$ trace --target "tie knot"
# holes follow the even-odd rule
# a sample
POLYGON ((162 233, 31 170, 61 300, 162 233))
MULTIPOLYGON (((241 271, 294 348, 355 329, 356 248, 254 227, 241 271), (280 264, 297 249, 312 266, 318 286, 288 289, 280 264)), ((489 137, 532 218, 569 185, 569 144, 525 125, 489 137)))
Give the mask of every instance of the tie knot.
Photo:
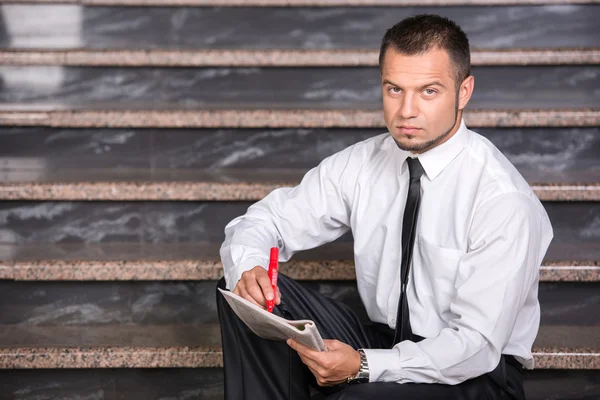
POLYGON ((420 179, 423 174, 424 174, 424 170, 418 158, 414 158, 408 157, 407 160, 409 169, 410 179, 420 179))

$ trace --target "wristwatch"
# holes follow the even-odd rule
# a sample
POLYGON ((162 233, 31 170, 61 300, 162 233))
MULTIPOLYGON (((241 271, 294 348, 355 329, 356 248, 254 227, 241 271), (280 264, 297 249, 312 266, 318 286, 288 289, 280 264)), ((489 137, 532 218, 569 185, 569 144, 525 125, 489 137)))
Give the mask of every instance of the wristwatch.
POLYGON ((368 383, 369 381, 369 369, 367 359, 363 349, 358 349, 360 356, 360 365, 359 370, 356 376, 352 376, 347 378, 347 384, 368 383))

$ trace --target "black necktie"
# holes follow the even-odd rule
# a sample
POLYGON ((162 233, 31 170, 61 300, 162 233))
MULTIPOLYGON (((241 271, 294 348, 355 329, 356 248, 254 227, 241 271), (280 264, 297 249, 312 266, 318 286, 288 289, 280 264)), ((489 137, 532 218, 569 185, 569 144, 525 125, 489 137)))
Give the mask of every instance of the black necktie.
POLYGON ((401 290, 396 321, 396 326, 394 338, 392 346, 404 340, 412 340, 413 335, 410 324, 408 303, 406 293, 408 278, 415 238, 415 231, 420 201, 420 179, 424 172, 422 165, 418 159, 409 157, 407 160, 410 175, 409 186, 406 206, 404 211, 402 231, 402 249, 401 272, 401 290))

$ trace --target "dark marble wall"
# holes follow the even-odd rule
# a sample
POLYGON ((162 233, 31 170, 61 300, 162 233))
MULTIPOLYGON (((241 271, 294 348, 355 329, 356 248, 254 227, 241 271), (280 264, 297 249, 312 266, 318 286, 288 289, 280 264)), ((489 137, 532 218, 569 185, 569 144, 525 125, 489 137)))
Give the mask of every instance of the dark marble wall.
POLYGON ((223 399, 223 371, 217 368, 191 369, 174 368, 174 369, 103 369, 89 370, 28 370, 0 371, 0 400, 33 400, 50 399, 73 400, 129 400, 133 399, 156 400, 187 400, 192 399, 215 400, 223 399))
MULTIPOLYGON (((38 202, 16 202, 0 202, 0 243, 13 244, 56 243, 171 243, 220 242, 224 239, 223 227, 236 216, 244 214, 251 203, 243 202, 38 202)), ((548 202, 544 204, 553 225, 554 239, 547 254, 547 259, 572 260, 595 260, 600 258, 600 204, 592 202, 548 202)), ((341 241, 348 242, 352 240, 349 234, 342 237, 341 241)))
POLYGON ((437 13, 457 21, 469 36, 473 48, 532 48, 599 47, 600 38, 597 34, 597 22, 600 17, 600 9, 592 5, 563 5, 475 7, 373 7, 317 8, 194 8, 161 7, 151 8, 129 7, 85 7, 74 5, 33 6, 29 5, 4 5, 1 10, 0 29, 0 47, 59 48, 87 47, 92 48, 314 48, 378 48, 385 30, 407 16, 422 13, 437 13))
MULTIPOLYGON (((160 170, 174 169, 183 175, 186 169, 297 169, 304 171, 318 164, 322 159, 355 143, 385 132, 385 129, 76 129, 5 127, 0 129, 0 176, 10 180, 10 175, 1 171, 39 171, 62 169, 112 169, 115 173, 119 169, 160 170)), ((596 128, 577 128, 509 129, 477 128, 476 131, 489 139, 499 148, 530 182, 596 182, 600 173, 600 130, 596 128)))
MULTIPOLYGON (((138 398, 148 400, 186 400, 198 398, 206 400, 223 399, 223 375, 221 369, 205 369, 201 370, 173 368, 174 369, 147 369, 131 370, 123 369, 101 370, 48 370, 36 371, 24 370, 0 371, 0 400, 28 400, 52 398, 59 398, 63 400, 121 400, 138 398)), ((597 400, 600 396, 600 379, 594 371, 574 370, 566 371, 533 371, 526 374, 525 387, 528 400, 597 400)))
MULTIPOLYGON (((139 109, 186 109, 202 107, 217 108, 265 108, 269 109, 336 108, 381 109, 381 78, 378 68, 153 68, 25 66, 21 67, 0 66, 0 104, 0 109, 18 103, 20 109, 50 108, 139 109)), ((582 66, 474 67, 472 73, 475 77, 475 90, 468 107, 475 109, 570 108, 592 108, 600 106, 600 66, 582 66)))
POLYGON ((214 323, 218 321, 215 303, 216 282, 208 281, 194 282, 15 282, 0 281, 0 324, 16 324, 45 326, 50 325, 122 325, 126 324, 149 325, 196 325, 206 323, 214 323))
MULTIPOLYGON (((13 324, 32 326, 50 326, 63 325, 70 326, 125 325, 197 325, 218 322, 215 301, 215 281, 190 282, 14 282, 0 281, 0 325, 13 324)), ((579 326, 600 327, 600 313, 595 312, 600 306, 600 283, 540 283, 541 325, 575 327, 579 326)), ((364 322, 368 321, 354 281, 299 281, 303 285, 350 306, 364 322)))

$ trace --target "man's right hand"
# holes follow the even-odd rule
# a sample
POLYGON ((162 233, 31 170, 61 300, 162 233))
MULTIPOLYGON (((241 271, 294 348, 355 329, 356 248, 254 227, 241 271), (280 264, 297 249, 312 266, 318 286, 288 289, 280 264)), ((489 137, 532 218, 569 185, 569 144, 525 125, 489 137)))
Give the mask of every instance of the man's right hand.
POLYGON ((234 293, 252 302, 266 310, 266 301, 275 298, 275 304, 278 305, 280 304, 281 295, 278 288, 274 294, 267 270, 260 266, 256 266, 252 270, 246 271, 242 274, 241 278, 238 282, 233 292, 234 293))

